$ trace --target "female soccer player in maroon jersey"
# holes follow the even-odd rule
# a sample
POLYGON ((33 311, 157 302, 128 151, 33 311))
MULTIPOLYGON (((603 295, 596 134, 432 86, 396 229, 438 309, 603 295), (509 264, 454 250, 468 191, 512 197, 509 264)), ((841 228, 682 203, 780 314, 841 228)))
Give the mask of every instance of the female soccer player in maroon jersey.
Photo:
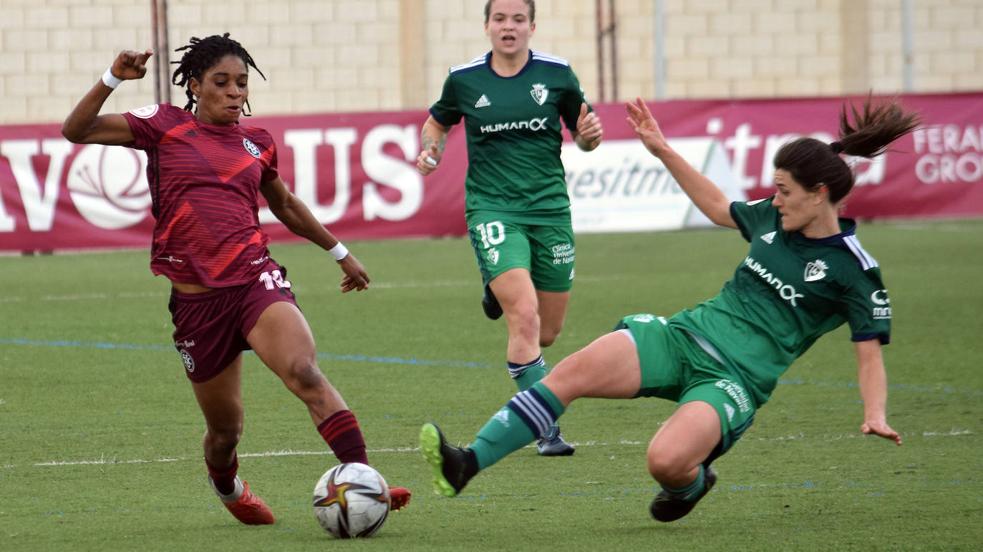
MULTIPOLYGON (((330 252, 342 270, 341 292, 367 289, 370 280, 363 267, 286 186, 278 174, 276 144, 264 129, 240 126, 238 119, 248 105, 249 66, 261 74, 248 52, 227 34, 191 39, 173 75, 174 85, 185 86, 188 101, 183 110, 168 104, 152 105, 123 114, 98 114, 107 97, 122 81, 143 78, 151 51, 123 51, 103 76, 82 98, 64 122, 62 132, 71 142, 122 145, 146 151, 155 223, 150 269, 173 283, 169 307, 175 328, 174 340, 206 422, 204 456, 211 485, 229 511, 245 524, 273 524, 273 514, 237 475, 238 466, 236 449, 242 430, 241 370, 243 350, 251 349, 307 407, 313 422, 340 462, 367 462, 365 443, 356 418, 319 369, 313 335, 290 290, 285 269, 269 257, 268 238, 258 222, 258 196, 261 192, 274 215, 292 231, 330 252)), ((397 510, 409 502, 410 494, 406 488, 392 487, 391 506, 397 510)))

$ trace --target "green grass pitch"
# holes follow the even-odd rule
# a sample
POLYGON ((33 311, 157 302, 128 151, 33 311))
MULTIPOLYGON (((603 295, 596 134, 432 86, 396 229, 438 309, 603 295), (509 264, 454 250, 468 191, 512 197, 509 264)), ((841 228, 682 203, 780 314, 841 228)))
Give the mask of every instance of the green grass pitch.
MULTIPOLYGON (((883 267, 894 314, 893 343, 884 350, 890 380, 889 421, 905 438, 902 448, 859 433, 862 411, 855 382, 856 364, 846 327, 824 338, 791 368, 742 441, 716 464, 721 480, 690 517, 669 525, 651 521, 647 508, 656 487, 645 470, 644 448, 674 405, 654 399, 577 401, 562 420, 566 436, 579 447, 572 458, 545 459, 524 448, 476 478, 458 499, 435 496, 415 439, 423 421, 437 421, 453 441, 464 443, 515 392, 504 368, 505 326, 485 319, 479 307, 480 283, 469 246, 464 239, 408 240, 348 243, 374 278, 370 291, 342 296, 337 290, 340 273, 328 256, 311 245, 273 245, 273 256, 285 265, 317 340, 323 369, 361 420, 373 463, 391 483, 411 487, 415 496, 408 510, 393 514, 376 537, 361 543, 332 543, 312 517, 310 496, 317 478, 335 462, 309 420, 305 409, 253 355, 246 356, 244 371, 245 431, 240 447, 241 473, 279 516, 275 527, 241 527, 225 512, 206 484, 200 446, 203 422, 170 339, 166 281, 149 275, 146 251, 0 258, 0 550, 317 550, 355 545, 362 550, 905 550, 975 550, 983 543, 983 284, 983 220, 862 224, 858 236, 883 267)), ((545 356, 552 364, 609 330, 622 315, 638 312, 669 314, 714 295, 744 256, 746 245, 735 231, 699 230, 684 232, 578 236, 576 284, 565 331, 545 356)))

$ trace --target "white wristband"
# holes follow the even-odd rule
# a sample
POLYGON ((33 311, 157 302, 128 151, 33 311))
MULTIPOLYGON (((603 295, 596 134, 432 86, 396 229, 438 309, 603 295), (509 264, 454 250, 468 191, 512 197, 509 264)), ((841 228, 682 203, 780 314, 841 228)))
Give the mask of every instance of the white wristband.
POLYGON ((108 88, 114 89, 118 87, 123 81, 123 79, 120 79, 114 76, 112 72, 110 66, 105 72, 102 77, 102 81, 108 88))
POLYGON ((334 247, 329 250, 329 253, 333 256, 336 261, 340 261, 344 259, 349 253, 348 249, 339 241, 334 247))

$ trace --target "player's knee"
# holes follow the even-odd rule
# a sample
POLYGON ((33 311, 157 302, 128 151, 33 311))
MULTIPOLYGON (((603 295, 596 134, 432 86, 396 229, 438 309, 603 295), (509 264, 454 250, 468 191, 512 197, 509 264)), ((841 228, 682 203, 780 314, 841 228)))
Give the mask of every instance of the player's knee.
POLYGON ((525 337, 534 342, 539 338, 540 326, 540 321, 538 313, 534 305, 517 305, 511 312, 507 313, 509 326, 511 332, 525 337))
POLYGON ((548 347, 554 344, 559 335, 563 326, 550 327, 552 326, 544 326, 540 331, 540 347, 548 347))
POLYGON ((648 469, 653 478, 661 482, 675 480, 685 475, 689 468, 679 461, 678 456, 663 448, 650 447, 647 455, 648 469))
POLYGON ((241 423, 226 427, 210 427, 207 432, 205 438, 207 443, 206 447, 222 451, 230 451, 236 448, 240 440, 242 432, 242 424, 241 423))
POLYGON ((327 384, 326 379, 320 370, 313 358, 299 358, 292 362, 289 369, 286 383, 291 390, 296 394, 301 397, 312 394, 318 394, 327 384))

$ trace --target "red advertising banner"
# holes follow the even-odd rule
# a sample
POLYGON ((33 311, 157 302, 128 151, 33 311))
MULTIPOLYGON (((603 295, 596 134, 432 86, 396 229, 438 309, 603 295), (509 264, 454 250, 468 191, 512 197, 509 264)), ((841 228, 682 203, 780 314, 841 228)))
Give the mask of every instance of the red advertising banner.
MULTIPOLYGON (((245 118, 243 124, 267 128, 278 142, 280 174, 319 219, 343 240, 420 236, 463 235, 464 175, 467 167, 464 135, 460 129, 452 130, 440 169, 424 180, 413 167, 419 148, 419 131, 427 113, 416 111, 245 118)), ((152 224, 144 153, 126 148, 71 144, 61 137, 58 125, 0 126, 0 251, 24 251, 128 247, 149 247, 152 224)), ((922 113, 924 127, 898 141, 884 157, 856 162, 857 187, 847 201, 846 215, 860 217, 983 217, 983 93, 972 94, 912 95, 900 97, 905 107, 922 113)), ((728 101, 672 101, 649 104, 669 138, 710 138, 723 146, 736 183, 751 199, 772 193, 770 160, 781 143, 802 134, 833 141, 842 100, 837 97, 728 101)), ((604 124, 606 141, 634 140, 620 103, 595 106, 604 124)), ((263 208, 259 219, 275 241, 295 238, 263 208)), ((604 145, 589 155, 601 165, 615 166, 622 161, 606 157, 604 145)))

